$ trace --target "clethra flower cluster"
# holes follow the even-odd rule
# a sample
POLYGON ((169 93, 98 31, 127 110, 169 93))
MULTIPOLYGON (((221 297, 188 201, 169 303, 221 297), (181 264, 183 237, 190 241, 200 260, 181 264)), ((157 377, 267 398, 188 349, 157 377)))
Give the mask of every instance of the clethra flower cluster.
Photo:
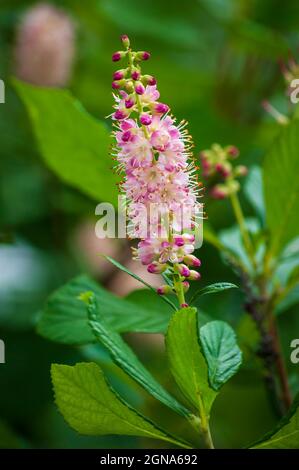
POLYGON ((185 128, 187 123, 183 121, 178 124, 169 112, 169 106, 159 101, 160 97, 155 78, 150 75, 143 74, 141 70, 141 62, 149 59, 150 54, 144 51, 132 52, 128 36, 121 36, 125 50, 113 53, 112 61, 126 60, 126 66, 114 72, 112 85, 115 101, 113 119, 115 128, 114 135, 116 144, 112 154, 117 163, 116 171, 125 176, 119 187, 126 197, 127 205, 127 213, 130 223, 130 236, 140 239, 137 248, 133 249, 134 258, 140 260, 147 268, 150 273, 165 273, 173 282, 158 289, 158 294, 176 293, 181 305, 185 305, 184 294, 189 287, 188 280, 200 279, 200 274, 192 268, 200 266, 200 260, 193 255, 195 236, 191 233, 197 227, 196 217, 202 205, 196 202, 200 186, 197 180, 196 172, 198 168, 190 161, 192 142, 185 128))
POLYGON ((223 199, 236 192, 240 189, 240 185, 236 178, 247 175, 247 167, 243 166, 244 165, 233 166, 232 161, 239 156, 239 150, 234 146, 227 146, 223 148, 218 144, 213 144, 211 148, 201 152, 200 156, 203 170, 203 176, 211 182, 210 195, 216 199, 223 199))

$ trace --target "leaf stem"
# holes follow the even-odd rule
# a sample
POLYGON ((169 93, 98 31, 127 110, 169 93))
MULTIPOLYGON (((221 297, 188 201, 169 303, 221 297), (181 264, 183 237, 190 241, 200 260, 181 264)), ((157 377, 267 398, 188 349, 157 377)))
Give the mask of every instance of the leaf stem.
POLYGON ((239 226, 245 248, 250 259, 254 269, 256 269, 256 262, 254 254, 254 248, 248 231, 246 225, 245 220, 241 206, 238 198, 237 193, 231 193, 230 198, 231 202, 234 213, 239 226))

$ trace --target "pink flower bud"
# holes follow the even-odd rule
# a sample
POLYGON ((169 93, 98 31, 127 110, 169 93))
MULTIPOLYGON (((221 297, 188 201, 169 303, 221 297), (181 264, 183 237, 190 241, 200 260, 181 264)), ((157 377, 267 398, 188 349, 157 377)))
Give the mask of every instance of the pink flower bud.
POLYGON ((181 235, 183 236, 182 237, 185 243, 193 243, 195 240, 195 236, 193 234, 185 233, 181 235))
POLYGON ((227 178, 231 173, 231 165, 228 163, 217 163, 215 166, 216 171, 224 178, 227 178))
POLYGON ((150 125, 152 122, 152 117, 148 114, 145 113, 140 116, 140 120, 141 124, 146 125, 150 125))
POLYGON ((235 168, 235 175, 238 176, 246 176, 248 173, 248 169, 247 167, 243 165, 240 165, 235 168))
POLYGON ((142 60, 148 60, 150 57, 150 53, 146 51, 145 51, 143 52, 142 53, 142 57, 141 55, 142 60))
POLYGON ((143 79, 146 81, 147 85, 153 86, 156 85, 157 81, 156 80, 153 76, 149 75, 145 75, 144 74, 143 79))
POLYGON ((190 270, 190 273, 188 277, 189 280, 199 280, 201 277, 200 273, 194 270, 190 270))
POLYGON ((165 105, 167 104, 156 102, 158 103, 155 103, 154 107, 154 111, 159 114, 162 114, 166 113, 169 109, 168 105, 165 105))
POLYGON ((228 195, 228 189, 223 185, 216 185, 211 189, 210 193, 211 197, 212 197, 215 199, 223 199, 227 197, 228 195))
POLYGON ((190 286, 189 282, 188 281, 184 281, 182 282, 184 293, 185 293, 189 290, 190 286))
POLYGON ((137 80, 139 80, 140 76, 140 72, 138 70, 134 70, 131 75, 131 78, 136 81, 137 80))
POLYGON ((192 255, 186 255, 183 260, 186 265, 190 266, 197 267, 201 266, 201 262, 196 256, 192 255))
POLYGON ((113 119, 120 120, 125 119, 127 116, 127 114, 122 110, 116 110, 113 116, 115 118, 113 119))
POLYGON ((157 287, 157 291, 158 295, 164 295, 169 294, 173 292, 171 287, 168 285, 163 285, 158 288, 157 287))
POLYGON ((238 157, 240 152, 239 153, 239 149, 235 146, 231 145, 232 146, 228 146, 226 150, 227 150, 227 154, 233 158, 237 158, 238 157))
POLYGON ((190 306, 186 303, 183 303, 179 306, 182 308, 186 308, 190 306))
POLYGON ((123 53, 122 51, 119 51, 115 52, 112 56, 112 61, 115 62, 119 61, 123 57, 123 53))
POLYGON ((175 236, 174 238, 174 242, 176 246, 180 247, 184 245, 185 243, 184 238, 181 236, 175 236))
POLYGON ((132 136, 131 132, 129 131, 131 130, 128 130, 123 133, 121 138, 123 142, 128 142, 132 136))
POLYGON ((129 98, 125 100, 125 107, 128 109, 132 107, 132 105, 133 107, 135 103, 133 99, 131 98, 129 98))
POLYGON ((147 270, 149 273, 158 274, 162 273, 163 272, 167 269, 167 265, 166 264, 162 264, 157 262, 153 262, 147 266, 147 270))
POLYGON ((185 277, 189 277, 190 273, 190 271, 189 269, 186 265, 182 264, 181 264, 178 266, 178 270, 181 275, 181 276, 185 277))
POLYGON ((124 78, 124 72, 123 70, 119 70, 115 72, 114 71, 113 78, 115 80, 122 80, 120 79, 124 78))
POLYGON ((145 90, 145 89, 141 82, 137 82, 136 87, 135 85, 135 90, 138 95, 140 95, 144 94, 145 90))
POLYGON ((116 81, 113 81, 112 84, 112 88, 115 89, 119 89, 120 87, 120 83, 116 81))
POLYGON ((123 47, 129 48, 130 46, 130 41, 127 35, 123 34, 125 35, 121 35, 120 40, 121 38, 122 44, 125 46, 123 47))

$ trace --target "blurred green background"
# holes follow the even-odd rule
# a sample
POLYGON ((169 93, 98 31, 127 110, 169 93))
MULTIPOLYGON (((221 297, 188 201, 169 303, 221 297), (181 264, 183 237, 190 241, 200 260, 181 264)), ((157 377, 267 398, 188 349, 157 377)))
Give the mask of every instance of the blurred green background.
MULTIPOLYGON (((0 338, 6 342, 6 364, 0 364, 0 447, 99 447, 115 447, 158 446, 162 444, 123 437, 90 438, 78 435, 68 427, 54 406, 49 373, 50 362, 73 363, 99 356, 95 347, 73 348, 54 344, 39 337, 35 332, 36 317, 48 294, 78 273, 88 272, 117 293, 126 295, 135 285, 123 286, 124 279, 94 255, 101 251, 129 262, 129 250, 125 242, 108 245, 95 238, 94 231, 96 201, 61 181, 44 163, 32 132, 29 117, 10 80, 12 76, 18 75, 17 61, 31 59, 16 49, 18 28, 25 12, 39 2, 0 0, 0 77, 6 84, 6 103, 0 105, 0 242, 0 338)), ((179 119, 188 119, 196 153, 217 141, 222 145, 234 144, 241 149, 241 162, 249 166, 261 164, 265 152, 280 128, 262 109, 261 102, 266 99, 277 105, 282 112, 287 111, 284 82, 277 62, 299 47, 299 4, 297 0, 290 0, 282 5, 279 0, 199 0, 163 2, 158 0, 139 1, 135 0, 63 0, 46 2, 61 9, 70 17, 75 29, 75 52, 73 65, 65 85, 94 118, 102 120, 112 112, 111 77, 116 65, 111 63, 111 54, 120 47, 119 34, 128 34, 134 48, 151 51, 151 60, 144 65, 144 70, 157 78, 162 101, 171 105, 172 111, 179 119)), ((253 359, 248 359, 239 374, 226 386, 214 409, 212 425, 218 447, 240 447, 248 445, 273 426, 275 419, 265 394, 261 378, 253 359)), ((114 367, 107 356, 97 358, 115 385, 132 403, 151 417, 161 419, 176 431, 191 432, 182 428, 181 420, 153 401, 114 367)), ((150 369, 166 387, 174 387, 165 371, 166 364, 161 338, 153 337, 146 339, 131 334, 129 340, 150 369)), ((242 294, 238 291, 220 294, 216 299, 205 298, 201 307, 213 317, 226 319, 237 328, 242 312, 242 294)), ((203 284, 222 280, 236 282, 232 273, 224 264, 214 248, 205 243, 199 254, 203 263, 202 274, 203 284)), ((226 202, 213 202, 205 206, 214 229, 229 228, 234 218, 226 202)), ((287 351, 294 328, 298 328, 295 309, 282 318, 284 347, 287 351)), ((117 189, 113 184, 106 188, 108 200, 117 189)), ((247 215, 252 214, 244 199, 247 215)), ((109 154, 103 153, 100 158, 109 159, 109 154)))

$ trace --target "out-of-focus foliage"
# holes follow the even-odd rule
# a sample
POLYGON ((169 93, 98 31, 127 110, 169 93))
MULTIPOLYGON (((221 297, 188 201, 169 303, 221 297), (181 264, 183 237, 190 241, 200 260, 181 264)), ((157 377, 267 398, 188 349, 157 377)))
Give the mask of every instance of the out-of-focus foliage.
MULTIPOLYGON (((0 337, 6 345, 6 364, 0 364, 0 447, 130 447, 162 444, 133 437, 112 437, 98 438, 79 436, 68 427, 53 405, 49 372, 51 362, 73 364, 87 359, 97 361, 107 374, 115 389, 122 392, 130 404, 155 421, 176 429, 179 436, 190 433, 172 411, 156 406, 156 402, 115 367, 99 345, 79 346, 53 343, 35 334, 34 325, 49 293, 81 273, 84 262, 83 247, 74 244, 74 235, 78 226, 88 218, 94 224, 95 202, 115 200, 117 194, 107 149, 109 122, 104 123, 104 118, 111 113, 111 55, 118 47, 118 36, 126 32, 139 48, 152 51, 152 59, 144 67, 157 78, 163 101, 170 103, 175 115, 187 119, 194 139, 196 152, 216 141, 224 145, 233 143, 241 149, 241 161, 254 169, 247 184, 243 200, 253 234, 265 222, 258 175, 266 152, 280 128, 262 109, 261 101, 268 98, 284 112, 290 106, 284 92, 284 83, 279 71, 278 59, 287 57, 289 49, 296 51, 299 44, 299 5, 297 0, 286 1, 282 8, 279 0, 200 0, 183 4, 178 0, 171 3, 154 0, 144 2, 128 0, 48 0, 50 4, 63 8, 76 24, 76 61, 69 86, 70 92, 49 90, 32 91, 30 86, 22 85, 25 99, 21 100, 10 80, 14 72, 14 49, 16 28, 24 12, 36 2, 24 0, 2 0, 0 7, 0 77, 6 84, 6 103, 0 105, 0 265, 0 337), (81 148, 82 133, 90 135, 88 148, 81 148), (88 117, 78 105, 77 99, 92 116, 88 117), (254 212, 258 208, 259 221, 254 212)), ((196 302, 211 319, 227 320, 236 327, 246 360, 238 375, 223 387, 223 394, 215 400, 212 426, 219 447, 243 447, 249 445, 274 426, 276 419, 266 398, 257 364, 248 351, 254 350, 256 332, 242 323, 242 294, 237 288, 211 296, 200 297, 196 302)), ((119 306, 133 310, 131 320, 137 331, 165 332, 172 309, 153 294, 143 291, 131 293, 119 306), (148 314, 153 305, 154 313, 148 314)), ((293 288, 277 309, 283 347, 294 389, 298 388, 298 367, 288 361, 290 341, 299 330, 298 289, 293 288)), ((206 211, 220 239, 206 229, 207 238, 240 254, 240 244, 232 223, 232 213, 224 202, 207 204, 206 211)), ((129 336, 146 366, 166 389, 182 398, 166 370, 166 355, 158 346, 154 354, 143 339, 134 335, 129 336)), ((239 284, 211 244, 205 243, 201 251, 203 286, 224 280, 239 284)), ((278 194, 276 186, 267 186, 266 205, 272 210, 270 230, 284 225, 279 216, 286 216, 285 203, 286 194, 278 194)), ((275 274, 286 282, 298 261, 298 250, 283 251, 281 265, 275 274)), ((85 330, 85 317, 79 318, 85 307, 78 300, 71 310, 74 319, 67 318, 60 335, 68 334, 68 323, 78 319, 78 332, 92 341, 92 332, 85 330)), ((291 151, 294 166, 288 166, 289 176, 268 164, 267 178, 279 186, 280 176, 296 178, 296 153, 291 151)), ((118 332, 128 331, 120 319, 114 318, 113 295, 107 295, 107 318, 119 326, 118 332)), ((296 234, 296 213, 285 235, 285 242, 296 234)), ((105 284, 110 274, 105 267, 97 276, 105 284)), ((51 327, 46 318, 49 302, 45 306, 43 328, 51 327)), ((59 337, 63 343, 81 343, 76 339, 59 337)), ((276 159, 281 159, 281 153, 274 149, 276 159)), ((99 254, 102 242, 97 240, 99 254)))

